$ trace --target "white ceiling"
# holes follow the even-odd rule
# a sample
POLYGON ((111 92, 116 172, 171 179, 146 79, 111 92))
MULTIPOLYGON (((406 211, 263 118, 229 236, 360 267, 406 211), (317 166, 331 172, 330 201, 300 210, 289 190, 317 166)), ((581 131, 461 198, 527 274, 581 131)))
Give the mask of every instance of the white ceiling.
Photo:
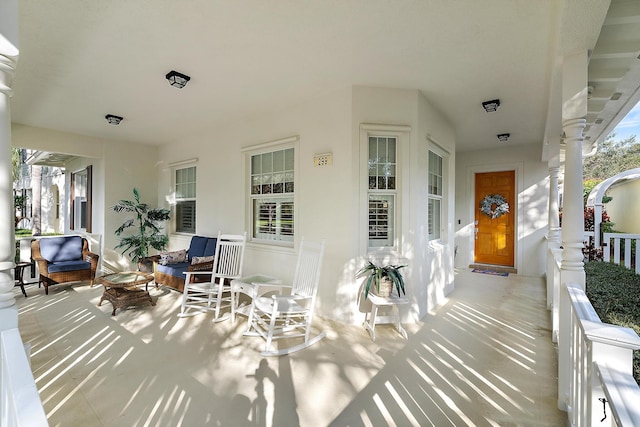
MULTIPOLYGON (((594 48, 607 7, 607 0, 430 0, 416 1, 386 0, 126 0, 20 0, 20 57, 13 85, 12 118, 17 123, 105 138, 156 144, 172 143, 192 133, 290 106, 322 93, 359 85, 420 90, 457 128, 457 151, 499 146, 497 133, 511 133, 509 144, 542 143, 549 135, 562 132, 555 118, 548 119, 559 54, 594 48), (170 87, 163 76, 173 69, 191 76, 191 82, 181 90, 170 87), (497 113, 486 114, 480 102, 496 98, 503 103, 497 113), (119 126, 108 125, 103 116, 112 113, 126 118, 119 126)), ((639 21, 625 16, 640 16, 639 1, 613 1, 627 8, 624 17, 609 22, 624 25, 628 35, 619 40, 609 36, 611 46, 597 57, 617 62, 616 70, 627 67, 640 48, 640 30, 632 34, 639 21)), ((604 106, 615 82, 605 76, 596 87, 604 106)), ((621 109, 613 107, 605 124, 612 122, 621 109)), ((625 91, 636 91, 640 83, 635 80, 625 91)))

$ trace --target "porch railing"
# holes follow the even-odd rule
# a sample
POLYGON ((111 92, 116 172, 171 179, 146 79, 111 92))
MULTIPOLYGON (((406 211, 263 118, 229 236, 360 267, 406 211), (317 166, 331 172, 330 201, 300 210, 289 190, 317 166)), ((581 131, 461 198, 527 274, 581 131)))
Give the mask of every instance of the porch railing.
POLYGON ((560 329, 558 338, 559 348, 559 407, 567 411, 571 426, 611 425, 629 427, 640 425, 640 390, 633 376, 633 350, 640 349, 640 337, 631 329, 608 324, 601 322, 583 290, 571 285, 563 285, 560 297, 560 329), (604 417, 606 423, 600 423, 604 417))
POLYGON ((640 234, 618 233, 604 233, 603 238, 603 261, 610 262, 617 264, 621 264, 630 269, 635 270, 636 274, 640 274, 640 251, 638 251, 640 238, 640 234))
POLYGON ((17 328, 0 330, 0 425, 4 427, 40 427, 49 425, 46 418, 42 404, 30 368, 27 355, 17 328))

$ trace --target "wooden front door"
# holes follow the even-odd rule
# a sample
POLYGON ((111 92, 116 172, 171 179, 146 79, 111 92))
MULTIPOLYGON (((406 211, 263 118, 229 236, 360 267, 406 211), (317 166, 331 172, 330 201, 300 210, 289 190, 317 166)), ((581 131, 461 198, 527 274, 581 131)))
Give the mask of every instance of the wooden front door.
POLYGON ((479 173, 475 174, 475 242, 474 263, 514 267, 515 211, 516 206, 515 191, 515 171, 502 171, 500 172, 479 173), (483 204, 486 214, 482 211, 483 204), (499 203, 505 201, 507 205, 499 203), (509 212, 504 212, 507 207, 509 212))

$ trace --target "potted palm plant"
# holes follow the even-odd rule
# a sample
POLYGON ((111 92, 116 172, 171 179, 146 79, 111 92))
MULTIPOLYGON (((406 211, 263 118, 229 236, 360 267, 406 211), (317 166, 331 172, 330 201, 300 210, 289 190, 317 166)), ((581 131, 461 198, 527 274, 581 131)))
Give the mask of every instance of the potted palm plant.
POLYGON ((133 262, 138 262, 139 268, 143 267, 144 261, 149 256, 149 249, 152 248, 161 251, 165 249, 168 243, 168 237, 162 231, 160 227, 161 223, 170 219, 170 212, 168 209, 156 208, 150 208, 146 203, 142 203, 138 192, 136 188, 133 188, 134 200, 119 200, 112 209, 118 213, 129 213, 134 214, 134 218, 129 218, 119 227, 115 231, 115 235, 120 237, 120 242, 115 248, 117 249, 122 248, 122 254, 127 254, 133 262), (123 234, 126 229, 135 228, 134 233, 123 234))
POLYGON ((364 291, 366 300, 369 292, 382 297, 389 297, 394 287, 398 296, 405 293, 405 289, 404 280, 400 270, 406 266, 390 265, 379 266, 368 260, 366 265, 357 272, 356 278, 365 277, 365 287, 364 291))

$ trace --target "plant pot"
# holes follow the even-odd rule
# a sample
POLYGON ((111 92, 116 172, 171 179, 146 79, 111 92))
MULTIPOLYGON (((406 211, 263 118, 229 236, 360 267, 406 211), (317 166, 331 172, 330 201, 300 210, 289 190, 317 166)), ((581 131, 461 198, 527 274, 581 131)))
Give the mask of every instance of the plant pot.
POLYGON ((379 282, 379 286, 373 285, 371 291, 375 295, 386 298, 390 297, 393 287, 393 282, 385 277, 379 282))
POLYGON ((150 259, 146 258, 138 262, 138 271, 143 272, 149 273, 153 273, 153 261, 150 259))

